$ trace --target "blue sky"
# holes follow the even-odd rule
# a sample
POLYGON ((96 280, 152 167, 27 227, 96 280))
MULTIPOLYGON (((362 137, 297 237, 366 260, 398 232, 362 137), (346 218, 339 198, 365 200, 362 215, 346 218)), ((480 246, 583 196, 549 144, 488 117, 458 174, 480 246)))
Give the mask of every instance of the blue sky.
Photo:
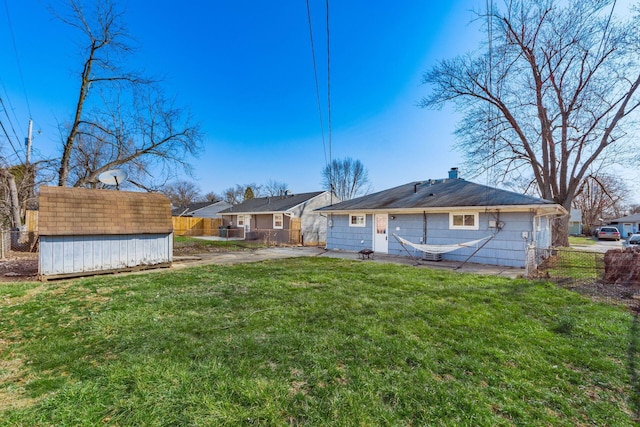
MULTIPOLYGON (((324 147, 319 118, 305 1, 247 1, 229 0, 177 2, 156 1, 151 9, 144 1, 124 2, 128 27, 138 49, 132 66, 155 76, 163 76, 166 93, 175 96, 178 104, 190 108, 194 118, 203 125, 205 150, 193 162, 197 182, 203 192, 222 190, 232 185, 273 180, 287 183, 294 193, 319 189, 327 144, 327 54, 324 0, 310 0, 325 133, 324 147)), ((450 111, 432 112, 415 106, 428 90, 420 84, 421 75, 434 61, 476 48, 480 36, 478 25, 470 24, 472 10, 485 2, 408 0, 394 6, 385 1, 352 1, 330 2, 332 158, 350 157, 361 160, 368 170, 373 189, 380 190, 414 180, 445 177, 448 169, 460 163, 460 156, 451 150, 455 117, 450 111)), ((9 103, 17 135, 25 137, 29 115, 40 132, 34 139, 34 149, 43 156, 54 155, 61 142, 56 124, 69 118, 75 105, 78 83, 77 34, 53 17, 47 6, 59 7, 62 1, 4 0, 0 23, 0 48, 3 60, 0 94, 9 103)))
MULTIPOLYGON (((129 0, 119 2, 126 8, 126 22, 139 50, 130 61, 133 68, 143 68, 149 75, 162 76, 167 94, 175 97, 178 104, 189 108, 195 120, 202 124, 205 150, 193 162, 196 181, 203 192, 219 192, 235 184, 285 182, 294 193, 319 190, 328 147, 327 116, 327 53, 324 0, 310 0, 325 136, 324 148, 317 104, 305 0, 203 0, 186 2, 129 0)), ((445 177, 449 168, 461 165, 461 154, 452 151, 453 133, 457 117, 451 110, 433 111, 421 109, 416 105, 429 91, 420 83, 422 73, 438 60, 476 49, 483 36, 471 10, 484 7, 485 1, 449 1, 405 0, 397 2, 374 0, 330 1, 332 158, 359 158, 368 170, 372 188, 377 191, 415 180, 445 177)), ((30 115, 39 134, 34 138, 35 157, 54 156, 61 142, 56 124, 69 119, 75 106, 80 69, 77 45, 80 36, 51 15, 47 6, 61 7, 62 0, 2 0, 0 15, 0 92, 19 137, 23 139, 30 115)))

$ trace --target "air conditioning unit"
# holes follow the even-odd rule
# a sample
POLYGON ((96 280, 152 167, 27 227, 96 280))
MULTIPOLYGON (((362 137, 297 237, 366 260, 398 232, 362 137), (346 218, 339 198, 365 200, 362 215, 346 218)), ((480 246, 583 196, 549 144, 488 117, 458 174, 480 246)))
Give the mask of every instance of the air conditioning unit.
POLYGON ((429 261, 442 261, 442 255, 441 253, 437 253, 423 252, 423 255, 422 260, 429 261))

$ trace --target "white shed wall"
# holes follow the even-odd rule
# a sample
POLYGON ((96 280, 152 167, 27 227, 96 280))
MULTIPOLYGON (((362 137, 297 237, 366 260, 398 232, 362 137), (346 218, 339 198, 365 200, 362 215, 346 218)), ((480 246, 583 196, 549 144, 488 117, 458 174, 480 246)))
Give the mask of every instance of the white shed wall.
POLYGON ((39 274, 43 276, 52 275, 78 274, 132 268, 138 266, 149 266, 171 262, 173 250, 173 233, 168 234, 132 235, 69 236, 40 236, 39 269, 39 274))

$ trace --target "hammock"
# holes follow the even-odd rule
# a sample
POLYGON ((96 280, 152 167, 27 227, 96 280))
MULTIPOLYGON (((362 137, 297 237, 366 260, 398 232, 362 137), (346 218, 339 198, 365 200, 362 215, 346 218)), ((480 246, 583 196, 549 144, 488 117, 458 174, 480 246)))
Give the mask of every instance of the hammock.
POLYGON ((393 235, 403 246, 407 245, 412 247, 420 251, 430 253, 436 254, 440 254, 450 252, 466 247, 472 247, 476 245, 484 240, 491 238, 495 236, 488 236, 480 239, 462 243, 454 244, 441 245, 425 244, 416 244, 409 241, 400 237, 393 233, 393 235))

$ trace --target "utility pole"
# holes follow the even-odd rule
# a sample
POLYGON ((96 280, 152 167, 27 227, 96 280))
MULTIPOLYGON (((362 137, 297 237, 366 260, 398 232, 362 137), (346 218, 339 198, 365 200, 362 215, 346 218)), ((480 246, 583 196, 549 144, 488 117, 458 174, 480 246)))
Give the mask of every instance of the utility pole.
POLYGON ((28 135, 25 139, 26 153, 26 158, 25 162, 28 166, 30 163, 31 145, 32 143, 32 120, 30 117, 29 122, 28 131, 28 135))

